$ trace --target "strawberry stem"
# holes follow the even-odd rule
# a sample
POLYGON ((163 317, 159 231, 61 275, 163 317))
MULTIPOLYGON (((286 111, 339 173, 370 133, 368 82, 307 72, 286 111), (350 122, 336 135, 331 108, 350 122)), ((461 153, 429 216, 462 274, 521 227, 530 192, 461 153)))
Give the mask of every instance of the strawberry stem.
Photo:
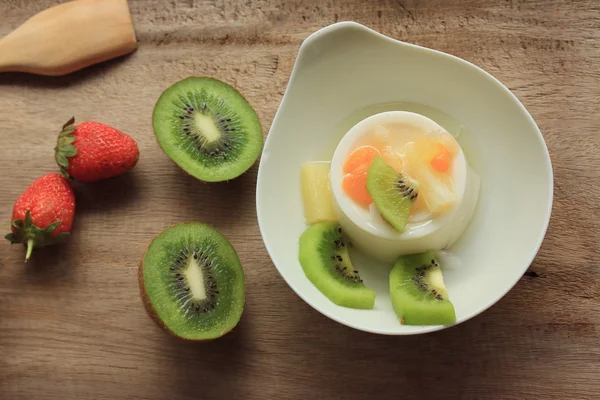
POLYGON ((32 239, 28 239, 27 244, 27 250, 25 260, 26 263, 29 258, 30 258, 32 251, 34 247, 34 240, 32 239))

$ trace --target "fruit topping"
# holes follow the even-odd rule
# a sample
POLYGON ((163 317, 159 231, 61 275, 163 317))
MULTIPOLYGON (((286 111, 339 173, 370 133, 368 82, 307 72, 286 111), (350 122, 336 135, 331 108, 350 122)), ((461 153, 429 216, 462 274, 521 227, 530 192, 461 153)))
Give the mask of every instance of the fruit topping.
POLYGON ((417 198, 419 194, 419 183, 405 174, 397 172, 388 164, 381 157, 377 157, 372 163, 368 171, 367 184, 368 190, 374 201, 376 207, 384 220, 400 233, 404 232, 406 224, 408 220, 412 204, 417 198))
POLYGON ((326 162, 310 162, 302 165, 301 170, 301 186, 304 209, 304 213, 307 224, 311 225, 318 222, 335 220, 333 208, 329 176, 330 168, 330 163, 326 162))
POLYGON ((443 179, 434 172, 418 151, 419 149, 417 142, 406 143, 405 150, 405 165, 410 176, 419 181, 419 193, 422 197, 429 211, 439 213, 447 211, 456 204, 457 198, 452 181, 448 176, 443 179))
POLYGON ((340 306, 359 309, 373 309, 376 293, 364 284, 358 272, 351 262, 348 250, 348 242, 337 222, 321 222, 311 226, 301 235, 299 245, 299 260, 305 274, 321 293, 334 303, 340 306))
POLYGON ((435 251, 430 250, 424 253, 410 255, 399 257, 390 274, 389 282, 392 304, 395 311, 402 324, 411 325, 445 325, 454 323, 456 319, 454 306, 449 299, 439 262, 435 251))

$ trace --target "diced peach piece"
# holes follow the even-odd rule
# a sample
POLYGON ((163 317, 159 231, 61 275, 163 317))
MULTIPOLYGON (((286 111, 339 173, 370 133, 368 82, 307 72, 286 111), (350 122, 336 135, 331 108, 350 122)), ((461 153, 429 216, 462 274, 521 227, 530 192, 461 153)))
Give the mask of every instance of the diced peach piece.
POLYGON ((429 211, 439 213, 444 212, 451 208, 456 203, 457 199, 451 180, 447 179, 442 179, 434 174, 434 173, 423 159, 418 152, 414 142, 410 142, 405 147, 405 166, 410 176, 419 181, 419 197, 422 197, 429 211))
POLYGON ((444 147, 441 151, 432 158, 430 162, 431 165, 434 170, 441 173, 445 173, 449 170, 451 162, 451 158, 450 154, 446 148, 444 147))

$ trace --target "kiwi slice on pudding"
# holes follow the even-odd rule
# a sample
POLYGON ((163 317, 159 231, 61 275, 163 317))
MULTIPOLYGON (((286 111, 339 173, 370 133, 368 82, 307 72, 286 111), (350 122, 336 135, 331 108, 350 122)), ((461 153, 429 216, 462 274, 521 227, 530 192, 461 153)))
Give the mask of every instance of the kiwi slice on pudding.
POLYGON ((390 294, 393 307, 402 324, 411 325, 448 325, 456 322, 455 309, 448 297, 448 292, 443 280, 443 276, 441 271, 436 252, 432 250, 426 252, 399 257, 390 274, 390 294))
POLYGON ((367 177, 367 189, 372 198, 375 205, 384 220, 400 233, 404 232, 409 216, 411 206, 418 196, 418 182, 406 175, 398 172, 378 156, 372 162, 369 167, 367 177))
POLYGON ((139 266, 138 274, 141 296, 147 311, 157 324, 176 337, 198 341, 215 339, 225 334, 234 328, 240 320, 245 301, 244 282, 244 273, 239 259, 235 250, 227 239, 220 233, 206 224, 191 222, 171 226, 160 233, 152 240, 139 266))
POLYGON ((154 108, 153 115, 153 128, 160 146, 163 150, 178 166, 191 175, 203 181, 213 182, 230 180, 244 174, 255 162, 263 149, 263 136, 261 124, 255 111, 239 92, 228 84, 212 78, 204 77, 189 77, 173 84, 161 94, 154 108))
POLYGON ((325 221, 311 225, 300 237, 299 250, 299 260, 306 276, 329 300, 340 306, 359 309, 373 309, 375 300, 375 292, 364 284, 358 272, 354 267, 350 259, 347 246, 348 242, 342 233, 342 229, 337 222, 325 221))

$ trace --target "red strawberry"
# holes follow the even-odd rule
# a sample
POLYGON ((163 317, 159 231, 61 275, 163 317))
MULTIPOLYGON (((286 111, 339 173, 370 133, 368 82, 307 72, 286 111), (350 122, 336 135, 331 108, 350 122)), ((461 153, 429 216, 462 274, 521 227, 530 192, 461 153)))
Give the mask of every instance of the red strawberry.
POLYGON ((33 247, 42 247, 52 245, 66 239, 70 232, 74 218, 75 208, 75 196, 68 180, 57 173, 49 173, 35 180, 17 200, 13 208, 11 227, 12 232, 5 236, 12 244, 21 243, 27 246, 26 260, 30 258, 33 247))
POLYGON ((74 116, 63 127, 63 131, 59 134, 55 151, 55 158, 64 176, 71 177, 83 182, 92 182, 120 175, 132 169, 137 163, 139 156, 139 150, 135 140, 126 134, 109 126, 95 122, 84 122, 74 127, 74 116))

